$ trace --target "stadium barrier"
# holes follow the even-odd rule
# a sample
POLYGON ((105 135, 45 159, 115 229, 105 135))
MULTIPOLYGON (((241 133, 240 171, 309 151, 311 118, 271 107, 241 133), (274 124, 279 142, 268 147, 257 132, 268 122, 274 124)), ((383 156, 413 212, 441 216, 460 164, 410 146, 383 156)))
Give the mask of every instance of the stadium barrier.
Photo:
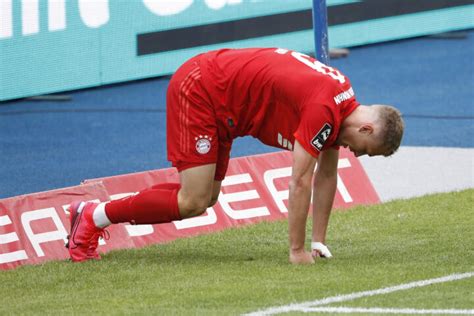
MULTIPOLYGON (((283 219, 287 217, 288 184, 290 179, 292 158, 290 152, 278 152, 231 159, 226 177, 222 184, 221 193, 217 204, 209 209, 201 216, 165 224, 153 225, 132 225, 126 224, 114 225, 109 228, 111 239, 106 241, 100 240, 100 252, 107 252, 114 249, 140 247, 151 244, 168 242, 180 238, 193 236, 257 222, 283 219)), ((178 174, 175 168, 163 169, 89 180, 78 186, 51 191, 26 195, 0 200, 0 269, 9 269, 26 264, 37 264, 52 260, 63 260, 68 258, 68 253, 64 245, 69 227, 69 220, 66 214, 66 209, 69 203, 79 200, 107 201, 130 195, 154 184, 165 182, 178 182, 178 174)), ((341 148, 338 169, 338 185, 334 205, 338 210, 361 204, 373 204, 379 202, 379 198, 358 159, 347 150, 341 148)))

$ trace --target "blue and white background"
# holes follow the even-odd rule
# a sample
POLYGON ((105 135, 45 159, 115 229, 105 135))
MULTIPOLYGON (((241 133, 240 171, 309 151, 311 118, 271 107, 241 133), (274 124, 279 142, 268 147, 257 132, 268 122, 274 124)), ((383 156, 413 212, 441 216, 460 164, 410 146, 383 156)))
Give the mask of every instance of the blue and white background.
MULTIPOLYGON (((72 100, 67 102, 35 101, 26 99, 0 102, 0 198, 76 185, 82 180, 167 167, 166 147, 165 97, 169 76, 154 78, 159 72, 170 73, 184 58, 208 47, 202 47, 136 58, 135 33, 232 18, 281 12, 286 1, 240 1, 236 0, 180 1, 182 8, 171 7, 164 13, 165 7, 152 7, 161 1, 110 1, 105 0, 83 1, 0 0, 0 98, 10 99, 34 94, 96 86, 103 84, 147 77, 151 78, 70 92, 72 100), (24 23, 20 14, 30 17, 31 23, 24 23), (47 16, 56 16, 52 23, 47 16), (129 26, 137 21, 136 29, 129 26)), ((452 37, 422 37, 352 48, 349 57, 331 61, 331 65, 337 67, 350 78, 359 101, 364 104, 380 103, 396 105, 402 112, 406 123, 406 131, 401 150, 391 158, 361 158, 362 162, 382 200, 474 187, 474 30, 455 33, 452 37)), ((432 32, 445 29, 460 21, 474 21, 473 5, 461 7, 464 11, 457 15, 451 10, 438 12, 438 19, 424 25, 422 15, 419 26, 404 21, 384 20, 399 27, 390 27, 399 34, 404 29, 420 36, 429 24, 432 32)), ((303 31, 300 38, 297 34, 238 43, 243 46, 278 46, 301 50, 312 50, 312 31, 303 31)), ((251 138, 241 138, 236 141, 232 153, 233 157, 275 151, 251 138)), ((360 36, 352 36, 337 26, 330 31, 330 46, 340 46, 342 39, 358 41, 360 36)), ((384 35, 380 28, 357 24, 349 27, 359 27, 359 34, 384 35)), ((292 9, 309 8, 311 0, 292 0, 292 9)), ((332 0, 331 5, 350 2, 332 0)))

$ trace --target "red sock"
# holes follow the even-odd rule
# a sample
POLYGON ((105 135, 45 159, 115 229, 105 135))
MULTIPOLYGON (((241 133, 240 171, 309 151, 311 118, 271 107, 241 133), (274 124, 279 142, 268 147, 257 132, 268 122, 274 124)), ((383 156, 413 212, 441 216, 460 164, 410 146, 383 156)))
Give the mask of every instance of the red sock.
POLYGON ((142 191, 135 195, 112 201, 105 205, 105 212, 107 216, 112 223, 118 223, 129 222, 133 224, 152 224, 167 223, 176 220, 182 220, 179 212, 177 196, 180 187, 180 183, 162 183, 151 187, 142 191))

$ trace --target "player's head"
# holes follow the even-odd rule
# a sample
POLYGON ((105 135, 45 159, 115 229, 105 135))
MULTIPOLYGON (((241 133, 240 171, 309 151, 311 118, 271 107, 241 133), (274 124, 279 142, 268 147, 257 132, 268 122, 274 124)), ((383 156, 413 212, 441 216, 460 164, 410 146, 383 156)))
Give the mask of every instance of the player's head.
POLYGON ((382 155, 385 156, 391 156, 399 148, 402 138, 404 130, 404 123, 400 111, 391 106, 383 105, 374 105, 370 106, 359 106, 343 123, 340 134, 338 138, 338 144, 344 147, 348 147, 356 156, 361 156, 366 154, 370 156, 382 155))

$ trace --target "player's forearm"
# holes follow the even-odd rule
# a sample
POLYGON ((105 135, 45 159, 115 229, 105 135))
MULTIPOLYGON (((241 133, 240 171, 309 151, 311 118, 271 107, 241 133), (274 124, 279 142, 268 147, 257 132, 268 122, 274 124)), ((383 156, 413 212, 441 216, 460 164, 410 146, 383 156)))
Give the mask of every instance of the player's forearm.
POLYGON ((305 237, 306 223, 310 201, 311 193, 311 181, 291 180, 289 187, 289 211, 288 215, 289 227, 289 231, 290 251, 299 251, 304 249, 305 237))
POLYGON ((337 186, 337 174, 335 173, 334 175, 326 176, 316 174, 314 185, 315 185, 315 189, 313 191, 313 233, 312 240, 315 241, 325 243, 327 228, 337 186))

